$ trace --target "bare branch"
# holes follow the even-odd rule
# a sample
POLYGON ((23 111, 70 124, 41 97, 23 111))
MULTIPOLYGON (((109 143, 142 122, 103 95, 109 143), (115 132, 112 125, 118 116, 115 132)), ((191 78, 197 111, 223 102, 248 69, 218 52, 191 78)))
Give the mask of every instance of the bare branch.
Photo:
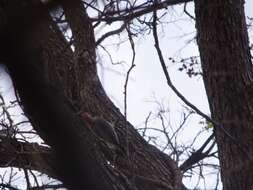
POLYGON ((108 23, 113 23, 111 22, 126 20, 130 20, 152 12, 156 10, 158 10, 166 8, 170 6, 176 5, 189 2, 192 2, 192 0, 165 0, 163 1, 158 2, 160 3, 155 3, 144 6, 132 7, 130 9, 120 10, 122 11, 111 12, 110 15, 106 15, 106 14, 98 18, 91 18, 92 21, 104 21, 108 23), (109 16, 111 15, 117 15, 115 16, 109 16))
POLYGON ((106 33, 107 34, 102 35, 101 38, 98 39, 95 44, 96 46, 100 44, 101 44, 101 42, 105 40, 107 38, 113 35, 118 34, 124 30, 126 28, 127 22, 125 22, 120 26, 121 27, 117 29, 106 33))
MULTIPOLYGON (((128 83, 131 71, 132 71, 135 66, 134 62, 135 60, 135 47, 131 32, 129 26, 126 26, 126 29, 128 34, 129 40, 133 55, 132 58, 132 62, 130 67, 128 71, 127 72, 127 73, 124 86, 124 110, 125 122, 126 120, 125 124, 127 125, 127 97, 128 83)), ((126 146, 127 154, 129 157, 129 131, 127 128, 126 133, 126 146)))
POLYGON ((195 164, 207 157, 208 157, 210 152, 213 148, 215 144, 216 143, 212 143, 212 144, 208 150, 204 152, 203 152, 204 150, 207 146, 212 139, 213 141, 214 135, 213 133, 203 144, 197 151, 193 152, 191 156, 181 164, 180 169, 184 172, 188 170, 190 168, 195 164))

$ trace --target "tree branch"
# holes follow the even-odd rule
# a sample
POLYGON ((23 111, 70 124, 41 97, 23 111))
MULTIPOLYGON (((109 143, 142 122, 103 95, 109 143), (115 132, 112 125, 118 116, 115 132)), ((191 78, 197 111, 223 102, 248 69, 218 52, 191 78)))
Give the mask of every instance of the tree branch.
POLYGON ((141 16, 152 12, 158 10, 166 8, 170 6, 176 5, 189 2, 191 2, 194 0, 166 0, 162 1, 158 2, 160 3, 156 3, 143 7, 133 7, 129 9, 121 10, 120 12, 116 11, 117 12, 111 12, 110 14, 114 15, 115 14, 116 16, 103 15, 97 18, 91 18, 92 23, 93 22, 98 21, 103 21, 109 23, 111 23, 117 21, 122 21, 131 20, 135 18, 137 18, 141 16))

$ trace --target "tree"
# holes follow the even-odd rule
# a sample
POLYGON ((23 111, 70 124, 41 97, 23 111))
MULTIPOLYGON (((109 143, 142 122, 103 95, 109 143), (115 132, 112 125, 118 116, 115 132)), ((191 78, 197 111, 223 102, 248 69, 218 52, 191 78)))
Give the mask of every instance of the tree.
MULTIPOLYGON (((29 120, 39 135, 50 147, 41 146, 36 143, 21 142, 9 135, 3 137, 0 146, 5 148, 0 150, 4 156, 0 162, 1 167, 5 165, 21 168, 40 171, 63 182, 68 189, 182 189, 182 174, 201 160, 215 154, 211 152, 214 146, 213 142, 207 151, 203 151, 212 140, 213 135, 197 150, 192 153, 180 166, 167 155, 145 141, 126 119, 126 109, 123 116, 107 96, 97 76, 95 48, 107 37, 126 30, 134 53, 133 33, 131 29, 133 18, 147 26, 152 31, 158 56, 169 86, 186 104, 214 127, 214 133, 218 146, 222 180, 224 189, 250 189, 252 182, 250 171, 252 166, 251 161, 252 148, 251 127, 251 89, 252 65, 242 0, 227 1, 212 0, 195 0, 197 39, 203 72, 203 77, 210 106, 212 117, 208 117, 186 99, 171 82, 160 47, 157 32, 157 24, 159 20, 157 11, 173 5, 190 2, 190 0, 177 0, 149 1, 138 4, 131 4, 131 1, 94 1, 88 2, 79 0, 43 1, 44 2, 28 0, 24 1, 12 0, 7 1, 1 0, 0 5, 0 38, 1 42, 0 51, 0 58, 6 65, 12 78, 21 105, 29 120), (118 156, 115 160, 103 153, 99 141, 80 118, 79 114, 83 111, 98 115, 115 124, 120 141, 127 151, 127 157, 118 156), (118 29, 107 33, 95 42, 93 29, 101 22, 110 24, 121 20, 122 26, 118 29), (97 17, 89 17, 85 8, 90 8, 98 13, 97 17), (138 17, 148 13, 152 14, 151 20, 142 20, 138 17), (73 35, 69 40, 64 36, 70 29, 73 35), (99 10, 100 6, 104 7, 103 11, 99 10)), ((134 63, 127 74, 126 85, 129 75, 134 63)), ((28 179, 27 188, 31 186, 28 179)))
POLYGON ((252 164, 252 101, 250 97, 252 93, 252 63, 249 42, 246 25, 244 9, 244 1, 239 0, 229 1, 205 1, 199 0, 195 1, 196 19, 197 37, 201 59, 204 80, 213 120, 215 121, 215 134, 218 146, 219 154, 219 158, 221 166, 222 181, 225 189, 250 189, 253 183, 251 174, 252 164))

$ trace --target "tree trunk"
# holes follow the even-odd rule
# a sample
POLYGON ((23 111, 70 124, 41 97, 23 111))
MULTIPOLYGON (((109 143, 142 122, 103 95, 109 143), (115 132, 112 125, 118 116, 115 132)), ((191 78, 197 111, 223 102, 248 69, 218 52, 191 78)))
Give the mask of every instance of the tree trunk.
POLYGON ((197 31, 197 40, 199 47, 200 54, 203 72, 203 76, 212 116, 213 120, 217 122, 219 126, 215 126, 215 133, 218 146, 219 156, 221 167, 221 173, 224 190, 229 190, 252 189, 253 183, 253 176, 252 172, 253 168, 253 101, 252 97, 253 91, 253 74, 249 43, 244 12, 244 0, 195 0, 196 25, 197 31))

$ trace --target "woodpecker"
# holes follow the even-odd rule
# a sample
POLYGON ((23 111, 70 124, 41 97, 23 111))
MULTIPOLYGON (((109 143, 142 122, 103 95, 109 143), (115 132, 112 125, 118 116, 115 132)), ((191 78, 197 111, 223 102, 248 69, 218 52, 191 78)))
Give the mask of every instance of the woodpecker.
POLYGON ((96 135, 104 141, 110 149, 112 149, 118 154, 122 156, 125 155, 125 151, 121 145, 120 144, 118 136, 116 133, 114 128, 111 123, 100 117, 92 117, 89 113, 85 112, 81 113, 81 116, 84 121, 91 129, 95 134, 96 135))

